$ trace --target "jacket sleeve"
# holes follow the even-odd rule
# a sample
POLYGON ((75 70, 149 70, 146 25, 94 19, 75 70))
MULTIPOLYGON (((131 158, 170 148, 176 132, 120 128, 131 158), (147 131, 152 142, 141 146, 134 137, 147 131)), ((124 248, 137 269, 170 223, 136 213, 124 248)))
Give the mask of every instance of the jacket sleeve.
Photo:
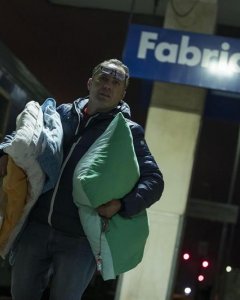
POLYGON ((140 176, 139 180, 132 191, 125 196, 122 200, 122 206, 119 212, 120 215, 124 217, 130 217, 136 214, 149 207, 154 203, 159 200, 162 194, 164 186, 164 183, 162 174, 158 167, 156 162, 151 154, 144 138, 144 132, 141 126, 136 124, 131 127, 132 132, 135 151, 137 158, 140 170, 140 176))

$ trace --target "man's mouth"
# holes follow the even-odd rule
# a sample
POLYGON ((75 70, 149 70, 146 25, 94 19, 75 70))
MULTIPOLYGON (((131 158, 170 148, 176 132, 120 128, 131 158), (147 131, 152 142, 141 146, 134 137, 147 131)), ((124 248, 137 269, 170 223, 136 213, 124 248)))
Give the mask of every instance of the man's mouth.
POLYGON ((109 94, 104 93, 100 93, 100 96, 107 98, 111 97, 110 96, 109 94))

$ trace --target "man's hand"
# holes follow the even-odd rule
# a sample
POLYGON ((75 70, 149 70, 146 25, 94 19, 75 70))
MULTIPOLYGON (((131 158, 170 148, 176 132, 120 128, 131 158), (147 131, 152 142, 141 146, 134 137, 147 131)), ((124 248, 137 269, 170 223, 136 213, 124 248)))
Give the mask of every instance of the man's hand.
POLYGON ((121 201, 119 200, 114 199, 98 207, 97 210, 100 216, 104 217, 109 219, 110 218, 114 215, 120 210, 121 206, 121 201))
POLYGON ((7 167, 8 159, 8 155, 2 155, 4 156, 0 157, 0 177, 2 177, 6 175, 7 173, 7 167))

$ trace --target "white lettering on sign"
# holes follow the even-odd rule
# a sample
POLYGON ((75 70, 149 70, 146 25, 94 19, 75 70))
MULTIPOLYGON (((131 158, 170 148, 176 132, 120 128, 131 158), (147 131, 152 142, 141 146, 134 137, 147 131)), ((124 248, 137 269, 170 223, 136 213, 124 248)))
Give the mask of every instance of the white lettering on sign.
POLYGON ((171 63, 175 63, 192 67, 199 65, 205 68, 209 68, 212 63, 218 63, 219 65, 231 68, 231 71, 235 72, 240 73, 240 52, 229 54, 230 44, 226 42, 222 42, 220 50, 216 49, 211 49, 205 48, 201 49, 196 46, 190 44, 190 37, 187 35, 183 35, 181 38, 180 44, 170 43, 164 41, 158 42, 158 33, 154 32, 150 32, 142 31, 137 56, 140 59, 146 59, 149 52, 154 50, 154 55, 156 59, 160 62, 171 63))

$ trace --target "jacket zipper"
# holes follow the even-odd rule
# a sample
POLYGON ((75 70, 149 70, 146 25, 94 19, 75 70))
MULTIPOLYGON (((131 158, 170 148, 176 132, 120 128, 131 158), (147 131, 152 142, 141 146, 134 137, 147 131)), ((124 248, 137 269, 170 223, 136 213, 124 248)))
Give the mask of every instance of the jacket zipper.
MULTIPOLYGON (((72 153, 76 146, 79 142, 81 140, 82 136, 80 136, 76 142, 74 142, 61 168, 59 176, 51 199, 49 212, 48 217, 48 223, 51 227, 52 226, 52 222, 51 222, 53 210, 53 206, 54 206, 55 199, 58 189, 61 177, 64 169, 72 153)), ((98 114, 93 117, 90 117, 86 124, 85 124, 84 128, 86 128, 91 120, 96 117, 98 116, 98 114)), ((78 131, 79 126, 78 124, 77 129, 78 131)), ((75 136, 77 132, 76 130, 75 134, 75 136)))

